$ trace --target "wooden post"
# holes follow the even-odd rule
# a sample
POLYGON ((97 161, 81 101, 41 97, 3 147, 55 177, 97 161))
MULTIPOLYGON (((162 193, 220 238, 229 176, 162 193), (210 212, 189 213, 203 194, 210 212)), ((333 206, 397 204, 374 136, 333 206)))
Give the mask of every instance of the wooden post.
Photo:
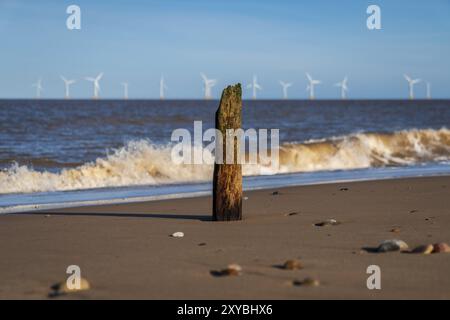
POLYGON ((219 107, 216 113, 216 128, 222 133, 223 163, 215 163, 213 181, 213 220, 218 221, 233 221, 242 219, 242 168, 241 164, 237 163, 237 156, 240 146, 238 139, 234 139, 233 143, 234 153, 234 159, 233 163, 226 163, 227 147, 226 145, 227 135, 226 129, 240 129, 242 124, 242 89, 240 84, 233 86, 229 86, 223 91, 219 107))

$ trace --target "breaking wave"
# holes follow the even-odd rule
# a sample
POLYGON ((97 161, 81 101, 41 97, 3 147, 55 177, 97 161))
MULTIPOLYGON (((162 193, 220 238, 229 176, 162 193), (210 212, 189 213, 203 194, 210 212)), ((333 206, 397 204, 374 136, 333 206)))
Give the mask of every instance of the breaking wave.
MULTIPOLYGON (((280 148, 280 166, 276 170, 263 165, 244 165, 244 175, 254 175, 335 170, 345 170, 389 166, 401 166, 432 162, 450 161, 450 130, 443 128, 439 130, 428 129, 422 130, 408 130, 389 133, 362 133, 305 142, 284 144, 280 148)), ((171 159, 171 146, 157 146, 146 140, 130 142, 125 146, 112 152, 103 158, 99 158, 94 162, 84 164, 75 168, 67 168, 56 173, 45 171, 37 171, 31 168, 14 164, 9 168, 0 172, 0 194, 74 190, 95 188, 197 182, 211 180, 213 168, 209 165, 173 165, 171 159)))

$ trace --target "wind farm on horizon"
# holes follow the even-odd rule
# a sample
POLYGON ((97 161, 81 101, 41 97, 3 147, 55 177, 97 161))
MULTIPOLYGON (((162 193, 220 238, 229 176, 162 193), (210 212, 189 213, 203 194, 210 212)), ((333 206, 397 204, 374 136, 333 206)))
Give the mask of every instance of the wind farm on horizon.
MULTIPOLYGON (((305 72, 307 84, 305 90, 308 95, 304 98, 296 98, 291 100, 354 100, 348 97, 349 88, 348 84, 350 78, 346 75, 342 80, 331 85, 339 89, 336 93, 336 98, 318 98, 316 92, 316 87, 320 85, 324 86, 325 84, 322 80, 314 79, 309 72, 305 72)), ((254 74, 251 81, 247 84, 243 81, 244 95, 244 100, 280 100, 289 100, 289 91, 296 89, 293 82, 289 82, 282 80, 277 81, 281 89, 279 98, 262 99, 258 98, 258 93, 263 91, 263 87, 260 83, 256 74, 254 74)), ((92 83, 93 93, 90 99, 95 100, 101 99, 101 89, 100 82, 105 74, 101 71, 98 75, 85 77, 82 79, 69 79, 61 75, 60 78, 63 82, 64 86, 64 100, 73 99, 70 93, 70 88, 80 80, 84 80, 92 83)), ((412 100, 416 99, 415 90, 415 86, 423 82, 426 87, 425 95, 422 99, 432 99, 431 86, 431 82, 420 79, 413 79, 407 74, 402 75, 407 83, 408 91, 404 98, 398 98, 392 100, 403 100, 405 99, 412 100)), ((213 94, 213 88, 219 84, 219 79, 209 78, 205 73, 201 72, 200 75, 202 82, 203 100, 216 100, 221 98, 213 94)), ((169 89, 164 76, 161 75, 159 83, 159 100, 166 100, 166 93, 169 89)), ((31 85, 35 88, 35 99, 42 99, 44 90, 43 82, 43 78, 39 77, 36 82, 31 85)), ((130 99, 129 90, 129 81, 123 81, 119 83, 123 88, 122 100, 126 100, 130 99)), ((182 98, 172 97, 173 100, 185 100, 182 98)), ((103 98, 107 100, 117 100, 117 98, 103 98)), ((75 98, 78 100, 85 100, 90 98, 75 98)), ((147 100, 141 98, 137 98, 137 100, 147 100)), ((365 100, 358 97, 356 100, 365 100)))

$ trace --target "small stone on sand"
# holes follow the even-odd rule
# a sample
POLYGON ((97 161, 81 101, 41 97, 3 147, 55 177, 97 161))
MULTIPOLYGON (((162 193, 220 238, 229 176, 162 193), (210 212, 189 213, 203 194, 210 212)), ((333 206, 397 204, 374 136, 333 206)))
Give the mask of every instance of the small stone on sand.
POLYGON ((433 245, 429 244, 427 245, 422 245, 417 247, 411 251, 411 253, 418 254, 423 254, 427 255, 432 253, 433 251, 433 245))
POLYGON ((340 191, 346 191, 350 190, 346 187, 342 187, 341 189, 340 187, 340 191))
POLYGON ((49 295, 49 296, 53 297, 62 295, 81 291, 85 291, 90 289, 90 285, 88 281, 86 279, 82 278, 80 280, 80 284, 79 288, 69 288, 67 285, 67 281, 62 282, 54 285, 51 287, 52 291, 49 295))
POLYGON ((172 234, 171 237, 177 238, 181 238, 184 237, 184 233, 182 232, 176 232, 172 234))
POLYGON ((275 195, 273 196, 278 195, 280 194, 279 191, 275 191, 271 193, 273 194, 271 195, 275 195))
POLYGON ((437 243, 433 245, 433 253, 450 253, 450 246, 446 243, 437 243))
POLYGON ((295 286, 301 286, 316 287, 320 286, 320 281, 316 279, 307 277, 303 280, 295 280, 291 283, 295 286))
POLYGON ((242 267, 240 265, 236 264, 231 264, 221 272, 225 275, 233 276, 237 276, 241 275, 242 271, 242 267))
POLYGON ((389 231, 392 233, 398 233, 402 230, 400 228, 396 227, 392 229, 389 231))
POLYGON ((287 260, 283 265, 283 269, 290 270, 299 270, 303 268, 303 266, 300 260, 294 259, 290 259, 292 260, 287 260))
POLYGON ((340 224, 340 222, 334 219, 330 219, 323 221, 315 224, 315 226, 321 227, 328 226, 335 226, 340 224))
POLYGON ((376 251, 381 253, 385 252, 404 251, 408 249, 408 245, 403 241, 394 239, 395 240, 386 240, 381 243, 376 251))
POLYGON ((247 197, 242 198, 245 200, 246 200, 250 199, 247 197))

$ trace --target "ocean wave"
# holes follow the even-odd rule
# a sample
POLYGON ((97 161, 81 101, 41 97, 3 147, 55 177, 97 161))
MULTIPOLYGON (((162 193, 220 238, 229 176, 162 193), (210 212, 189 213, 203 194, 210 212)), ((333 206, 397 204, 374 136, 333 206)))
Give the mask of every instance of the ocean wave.
MULTIPOLYGON (((432 129, 399 131, 391 133, 360 133, 339 137, 296 143, 283 144, 280 148, 280 166, 276 169, 262 165, 244 165, 243 170, 244 175, 263 175, 283 173, 308 172, 331 170, 345 170, 389 166, 401 166, 432 162, 445 162, 450 160, 450 130, 443 128, 439 130, 432 129)), ((111 187, 196 182, 211 180, 213 169, 211 165, 174 165, 171 160, 171 145, 158 146, 146 140, 130 141, 126 146, 110 152, 107 156, 74 168, 64 169, 59 172, 38 171, 28 167, 15 164, 0 173, 0 194, 60 191, 111 187)))

